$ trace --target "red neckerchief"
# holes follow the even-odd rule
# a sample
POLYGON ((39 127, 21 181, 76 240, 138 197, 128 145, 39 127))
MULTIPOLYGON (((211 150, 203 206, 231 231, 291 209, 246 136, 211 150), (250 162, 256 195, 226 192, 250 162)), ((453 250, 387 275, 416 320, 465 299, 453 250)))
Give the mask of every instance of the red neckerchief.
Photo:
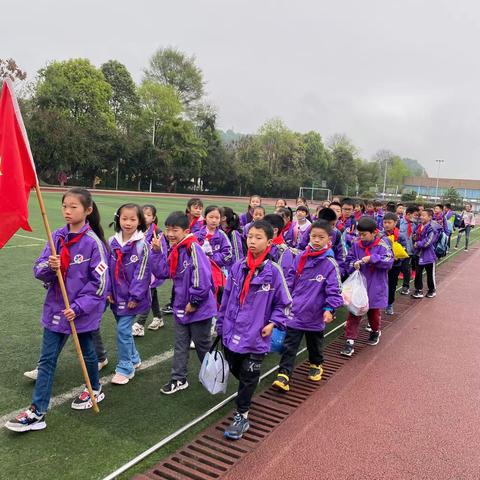
POLYGON ((398 228, 394 228, 393 232, 388 232, 386 231, 387 236, 393 235, 394 237, 394 242, 398 242, 399 233, 399 229, 398 228))
POLYGON ((412 223, 412 221, 408 219, 405 219, 407 223, 407 232, 408 238, 411 238, 413 230, 412 223))
POLYGON ((307 258, 312 257, 316 257, 322 255, 328 251, 331 247, 332 246, 330 242, 325 246, 325 247, 320 250, 313 250, 309 245, 306 249, 302 255, 299 261, 299 263, 297 267, 297 273, 296 271, 297 276, 300 276, 303 270, 307 260, 307 258))
POLYGON ((71 257, 69 247, 79 242, 85 233, 91 229, 88 225, 83 232, 79 233, 66 243, 64 238, 60 238, 61 251, 60 254, 60 267, 63 278, 65 279, 68 271, 71 260, 71 257))
POLYGON ((345 226, 343 221, 342 218, 344 217, 340 217, 337 221, 336 228, 341 232, 343 232, 345 226))
POLYGON ((210 241, 215 234, 217 232, 212 233, 208 232, 208 231, 207 229, 207 233, 205 237, 205 240, 210 241))
POLYGON ((281 233, 282 238, 283 236, 283 235, 287 233, 290 228, 292 224, 292 221, 291 221, 289 222, 288 222, 282 230, 281 233))
POLYGON ((116 281, 119 282, 119 274, 121 268, 123 272, 123 278, 125 279, 126 278, 125 273, 123 262, 123 254, 121 250, 121 248, 115 248, 114 251, 116 256, 116 260, 114 276, 116 281))
POLYGON ((354 217, 356 221, 360 220, 360 219, 363 215, 364 214, 360 211, 358 212, 354 212, 354 217))
POLYGON ((366 256, 370 256, 370 248, 372 248, 378 246, 381 240, 381 239, 377 237, 375 241, 371 244, 366 246, 364 245, 363 244, 361 240, 358 243, 361 248, 365 250, 365 252, 366 256))
POLYGON ((283 234, 279 234, 278 236, 273 239, 272 244, 275 245, 280 245, 285 244, 285 240, 284 239, 283 234))
POLYGON ((417 229, 417 238, 419 238, 419 237, 422 233, 425 226, 424 224, 420 224, 417 229))
POLYGON ((189 227, 190 231, 191 231, 193 227, 194 227, 197 222, 201 220, 201 216, 199 217, 195 217, 191 216, 193 217, 190 223, 189 227))
POLYGON ((242 290, 240 296, 240 304, 243 305, 248 293, 250 287, 250 283, 253 277, 256 270, 264 261, 267 255, 269 254, 271 247, 267 247, 267 248, 259 257, 255 259, 252 254, 250 250, 248 250, 246 262, 247 267, 249 268, 249 272, 245 278, 242 290))
POLYGON ((179 254, 179 249, 182 247, 186 247, 189 251, 193 243, 198 243, 197 238, 193 235, 191 235, 186 237, 180 242, 173 247, 167 259, 169 264, 170 278, 174 278, 178 266, 179 254))

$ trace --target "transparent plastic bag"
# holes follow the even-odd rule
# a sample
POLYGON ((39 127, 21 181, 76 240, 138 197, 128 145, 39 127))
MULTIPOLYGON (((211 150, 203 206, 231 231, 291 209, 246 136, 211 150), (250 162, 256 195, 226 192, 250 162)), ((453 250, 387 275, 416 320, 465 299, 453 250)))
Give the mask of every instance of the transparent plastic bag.
POLYGON ((359 270, 355 270, 342 285, 342 295, 344 300, 344 304, 353 315, 358 316, 362 316, 368 312, 369 308, 369 304, 366 278, 359 270))
POLYGON ((206 353, 199 374, 199 379, 202 384, 210 394, 225 393, 228 385, 229 370, 229 366, 222 351, 218 349, 217 345, 218 345, 220 337, 217 337, 217 339, 212 346, 209 352, 206 353))

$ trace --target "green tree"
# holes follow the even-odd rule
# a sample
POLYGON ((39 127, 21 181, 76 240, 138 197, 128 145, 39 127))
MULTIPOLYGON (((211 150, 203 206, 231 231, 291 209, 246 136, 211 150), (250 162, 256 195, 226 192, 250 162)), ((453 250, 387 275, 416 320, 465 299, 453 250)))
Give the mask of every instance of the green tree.
POLYGON ((449 203, 453 206, 460 207, 462 204, 462 197, 454 187, 449 187, 444 193, 442 196, 442 202, 445 203, 449 203))
POLYGON ((332 158, 331 167, 329 171, 329 186, 334 194, 340 194, 353 195, 357 188, 358 183, 357 172, 358 162, 355 160, 351 151, 341 146, 336 148, 331 152, 332 158))

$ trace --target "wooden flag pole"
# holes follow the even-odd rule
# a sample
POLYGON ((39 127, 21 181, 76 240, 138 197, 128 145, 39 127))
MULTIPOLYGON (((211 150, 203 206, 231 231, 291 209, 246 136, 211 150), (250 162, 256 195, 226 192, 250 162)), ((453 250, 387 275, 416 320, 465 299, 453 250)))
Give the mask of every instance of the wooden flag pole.
MULTIPOLYGON (((74 321, 69 321, 73 339, 83 375, 92 403, 93 409, 95 413, 99 413, 99 408, 95 398, 88 373, 82 352, 77 333, 74 321)), ((35 189, 42 217, 44 225, 52 255, 57 255, 56 247, 54 243, 42 195, 39 184, 37 182, 35 189)), ((57 279, 59 284, 66 309, 70 309, 70 304, 65 286, 64 280, 60 269, 56 270, 57 279)))

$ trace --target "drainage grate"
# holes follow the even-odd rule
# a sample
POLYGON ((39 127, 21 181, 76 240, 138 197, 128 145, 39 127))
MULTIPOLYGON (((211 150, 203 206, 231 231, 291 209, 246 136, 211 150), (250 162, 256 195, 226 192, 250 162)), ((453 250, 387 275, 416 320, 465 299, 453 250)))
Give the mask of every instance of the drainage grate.
MULTIPOLYGON (((190 443, 143 474, 138 474, 133 477, 134 480, 203 480, 220 478, 253 449, 306 400, 336 373, 349 360, 339 354, 344 342, 342 335, 324 347, 324 373, 321 382, 315 383, 307 381, 308 362, 304 362, 296 367, 291 378, 291 390, 286 394, 277 391, 270 387, 256 395, 253 400, 249 416, 252 420, 251 426, 242 439, 234 442, 227 441, 223 437, 224 428, 230 424, 232 417, 228 416, 206 430, 190 443)), ((388 329, 394 321, 406 315, 416 304, 407 296, 398 295, 395 304, 395 315, 391 316, 382 315, 382 330, 388 329)), ((369 334, 363 327, 367 324, 363 323, 355 347, 356 354, 360 353, 366 346, 369 334)), ((443 278, 466 259, 456 259, 450 261, 436 278, 443 278)))

